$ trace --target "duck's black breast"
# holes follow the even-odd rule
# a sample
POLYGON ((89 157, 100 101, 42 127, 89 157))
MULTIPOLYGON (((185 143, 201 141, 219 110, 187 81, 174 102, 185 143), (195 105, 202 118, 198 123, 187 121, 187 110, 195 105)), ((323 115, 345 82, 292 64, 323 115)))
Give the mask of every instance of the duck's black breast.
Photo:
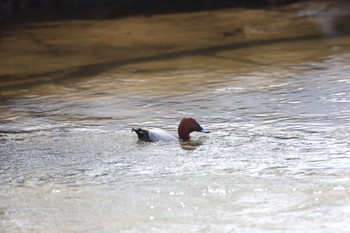
POLYGON ((139 128, 132 128, 132 132, 136 132, 136 133, 138 136, 139 140, 146 142, 152 142, 152 141, 149 136, 149 132, 150 131, 139 128))

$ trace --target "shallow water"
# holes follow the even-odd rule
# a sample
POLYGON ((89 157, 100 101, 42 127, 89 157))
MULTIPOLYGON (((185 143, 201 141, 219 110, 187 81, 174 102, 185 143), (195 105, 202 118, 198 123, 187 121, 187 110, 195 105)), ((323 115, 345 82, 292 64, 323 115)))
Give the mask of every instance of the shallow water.
POLYGON ((350 208, 350 91, 350 38, 346 36, 284 42, 241 49, 234 48, 217 52, 215 56, 195 55, 126 64, 91 77, 57 80, 16 90, 10 88, 2 92, 0 123, 0 232, 349 232, 350 208), (193 133, 190 143, 140 143, 131 131, 132 127, 163 127, 175 134, 178 121, 185 116, 195 117, 202 126, 210 130, 210 134, 193 133))

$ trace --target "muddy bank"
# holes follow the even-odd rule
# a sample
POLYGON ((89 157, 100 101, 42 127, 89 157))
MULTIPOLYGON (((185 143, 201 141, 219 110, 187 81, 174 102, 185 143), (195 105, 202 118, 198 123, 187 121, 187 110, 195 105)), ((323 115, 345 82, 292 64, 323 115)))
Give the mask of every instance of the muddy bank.
POLYGON ((235 9, 204 12, 161 15, 150 17, 141 16, 110 20, 84 21, 71 20, 35 23, 1 25, 0 42, 0 56, 4 59, 0 60, 0 90, 19 89, 24 89, 29 86, 42 84, 48 82, 59 82, 65 79, 84 78, 99 75, 113 68, 129 65, 188 56, 205 56, 214 57, 227 50, 237 50, 237 58, 253 63, 254 61, 244 58, 240 58, 240 51, 249 48, 265 46, 273 44, 312 40, 321 37, 328 38, 345 36, 350 33, 349 14, 349 4, 320 3, 313 3, 307 2, 271 9, 235 9))

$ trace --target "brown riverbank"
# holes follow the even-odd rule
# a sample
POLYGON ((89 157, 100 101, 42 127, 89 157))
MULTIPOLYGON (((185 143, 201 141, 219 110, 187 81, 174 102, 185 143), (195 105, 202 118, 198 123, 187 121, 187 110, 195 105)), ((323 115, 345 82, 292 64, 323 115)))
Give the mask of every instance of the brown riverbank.
MULTIPOLYGON (((311 3, 307 2, 277 8, 263 9, 235 9, 153 16, 154 17, 141 16, 110 20, 86 20, 82 21, 72 20, 16 24, 2 24, 0 36, 0 88, 15 88, 21 85, 35 84, 68 78, 75 78, 98 75, 110 69, 127 65, 191 55, 218 56, 219 52, 234 49, 242 49, 278 43, 312 39, 321 36, 341 36, 349 32, 347 4, 337 5, 330 3, 311 3), (331 21, 319 21, 321 19, 333 16, 331 21), (325 26, 322 22, 331 22, 325 26)), ((236 58, 239 59, 239 51, 236 58)))

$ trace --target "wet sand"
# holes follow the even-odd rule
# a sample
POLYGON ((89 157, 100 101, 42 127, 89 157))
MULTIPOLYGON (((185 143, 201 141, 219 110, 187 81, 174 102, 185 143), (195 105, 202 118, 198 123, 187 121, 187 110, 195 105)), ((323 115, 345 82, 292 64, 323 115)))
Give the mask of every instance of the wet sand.
MULTIPOLYGON (((131 17, 121 19, 92 21, 88 20, 74 21, 58 21, 34 23, 12 24, 1 24, 0 38, 0 90, 17 89, 40 84, 57 80, 95 76, 114 68, 132 64, 189 56, 220 56, 219 53, 228 50, 238 50, 236 59, 240 59, 240 52, 245 49, 273 44, 303 40, 310 40, 324 36, 339 36, 350 31, 350 25, 343 24, 349 18, 345 7, 328 3, 303 3, 290 5, 285 7, 265 9, 234 9, 205 12, 162 15, 149 17, 145 16, 131 17), (341 24, 334 20, 333 25, 324 26, 319 19, 333 15, 338 14, 341 24), (341 33, 334 32, 334 27, 339 25, 343 28, 341 33)), ((246 59, 242 62, 254 63, 253 60, 246 59)))

